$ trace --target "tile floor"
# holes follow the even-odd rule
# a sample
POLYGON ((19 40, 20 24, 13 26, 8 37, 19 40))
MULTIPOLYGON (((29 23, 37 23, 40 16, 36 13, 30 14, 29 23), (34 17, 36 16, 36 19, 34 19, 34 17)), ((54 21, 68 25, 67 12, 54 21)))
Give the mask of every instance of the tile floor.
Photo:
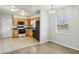
POLYGON ((20 49, 6 53, 7 54, 79 54, 79 51, 74 50, 60 45, 50 42, 48 42, 46 43, 40 44, 33 46, 20 49))
POLYGON ((37 44, 38 44, 37 40, 31 37, 21 37, 19 38, 12 38, 4 39, 0 40, 0 53, 6 53, 14 50, 19 49, 30 46, 37 44))

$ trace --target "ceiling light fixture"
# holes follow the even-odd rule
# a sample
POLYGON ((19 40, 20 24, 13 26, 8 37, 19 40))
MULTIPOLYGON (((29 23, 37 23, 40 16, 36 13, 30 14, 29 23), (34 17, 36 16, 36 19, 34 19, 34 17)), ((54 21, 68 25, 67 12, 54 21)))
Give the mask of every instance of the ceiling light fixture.
POLYGON ((17 10, 14 9, 9 9, 14 12, 15 11, 17 10))
POLYGON ((25 15, 25 11, 23 10, 21 13, 21 15, 25 16, 23 15, 25 15))
POLYGON ((13 11, 14 12, 18 10, 14 7, 16 6, 10 6, 10 9, 9 7, 10 11, 13 11))
POLYGON ((50 14, 55 13, 56 13, 56 11, 53 7, 53 5, 51 5, 51 9, 49 11, 50 14))

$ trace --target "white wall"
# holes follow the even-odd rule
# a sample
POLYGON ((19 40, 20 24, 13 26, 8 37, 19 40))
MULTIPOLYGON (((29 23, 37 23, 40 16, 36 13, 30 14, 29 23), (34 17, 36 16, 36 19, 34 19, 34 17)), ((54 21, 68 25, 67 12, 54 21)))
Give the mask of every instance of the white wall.
POLYGON ((0 37, 1 39, 2 29, 2 23, 1 14, 0 16, 0 37))
POLYGON ((11 15, 6 14, 2 14, 2 38, 12 37, 12 20, 11 15))
POLYGON ((41 10, 40 13, 40 42, 45 42, 49 40, 49 15, 47 10, 41 10))
POLYGON ((43 43, 48 41, 49 39, 49 15, 47 10, 40 10, 40 13, 37 13, 29 17, 30 18, 38 17, 39 15, 40 19, 40 43, 43 43))
POLYGON ((50 27, 49 30, 50 35, 49 33, 50 37, 50 41, 52 38, 52 40, 56 39, 55 26, 55 16, 56 18, 55 14, 50 14, 49 27, 50 27))
POLYGON ((58 33, 55 32, 55 22, 57 15, 56 17, 57 13, 55 14, 53 15, 55 16, 51 15, 50 22, 50 31, 51 37, 51 41, 65 46, 78 50, 79 50, 79 25, 78 27, 79 23, 79 6, 70 6, 72 7, 67 7, 63 9, 62 9, 61 13, 60 11, 61 9, 57 11, 58 13, 59 11, 61 16, 62 12, 64 12, 64 16, 65 15, 69 17, 69 27, 68 34, 64 34, 58 33), (52 19, 52 17, 53 17, 53 18, 52 19))

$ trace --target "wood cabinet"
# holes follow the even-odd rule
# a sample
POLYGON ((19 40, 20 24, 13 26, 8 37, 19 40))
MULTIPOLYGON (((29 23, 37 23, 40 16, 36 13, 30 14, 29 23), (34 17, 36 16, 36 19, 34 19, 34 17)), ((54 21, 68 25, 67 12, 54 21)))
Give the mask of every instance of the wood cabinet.
POLYGON ((32 24, 32 20, 30 18, 28 21, 28 25, 31 25, 32 24))
POLYGON ((23 18, 18 18, 18 22, 25 22, 23 18))
MULTIPOLYGON (((17 38, 18 36, 18 29, 16 28, 13 28, 13 38, 17 38)), ((17 28, 18 23, 18 18, 14 18, 13 21, 13 26, 16 26, 17 28)))
POLYGON ((18 34, 19 34, 17 29, 13 29, 13 36, 14 38, 18 38, 18 34))
POLYGON ((13 21, 13 25, 17 25, 18 23, 18 18, 14 18, 13 21))
POLYGON ((25 35, 28 36, 32 36, 33 32, 32 34, 32 29, 26 29, 26 31, 25 35))
MULTIPOLYGON (((35 31, 32 28, 29 27, 34 24, 32 24, 33 23, 33 20, 32 19, 15 18, 13 19, 13 26, 17 27, 13 29, 13 37, 15 37, 16 38, 19 37, 19 35, 20 33, 19 33, 19 29, 18 28, 19 28, 19 26, 21 27, 23 25, 25 27, 24 29, 25 29, 25 33, 24 34, 25 34, 25 36, 31 36, 31 37, 35 35, 35 36, 39 42, 39 30, 38 29, 39 29, 39 25, 38 24, 39 24, 39 22, 37 22, 38 24, 35 23, 36 26, 35 27, 36 27, 36 30, 35 31), (24 22, 24 24, 21 25, 21 26, 19 25, 18 27, 18 24, 24 22), (34 31, 34 34, 33 34, 34 31), (26 27, 25 26, 26 26, 26 27)), ((39 17, 35 18, 36 21, 39 21, 39 17), (36 19, 37 19, 37 20, 36 19)))
POLYGON ((28 25, 28 19, 25 19, 25 25, 28 25))

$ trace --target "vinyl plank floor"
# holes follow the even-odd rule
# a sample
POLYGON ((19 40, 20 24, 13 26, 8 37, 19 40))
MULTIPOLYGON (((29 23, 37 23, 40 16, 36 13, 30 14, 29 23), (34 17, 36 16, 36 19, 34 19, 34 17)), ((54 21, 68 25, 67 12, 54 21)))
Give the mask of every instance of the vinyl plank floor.
POLYGON ((79 51, 74 50, 60 45, 50 42, 48 42, 46 43, 40 44, 33 46, 20 49, 6 53, 7 54, 79 54, 79 51))
POLYGON ((0 40, 0 55, 2 52, 2 40, 0 40))

